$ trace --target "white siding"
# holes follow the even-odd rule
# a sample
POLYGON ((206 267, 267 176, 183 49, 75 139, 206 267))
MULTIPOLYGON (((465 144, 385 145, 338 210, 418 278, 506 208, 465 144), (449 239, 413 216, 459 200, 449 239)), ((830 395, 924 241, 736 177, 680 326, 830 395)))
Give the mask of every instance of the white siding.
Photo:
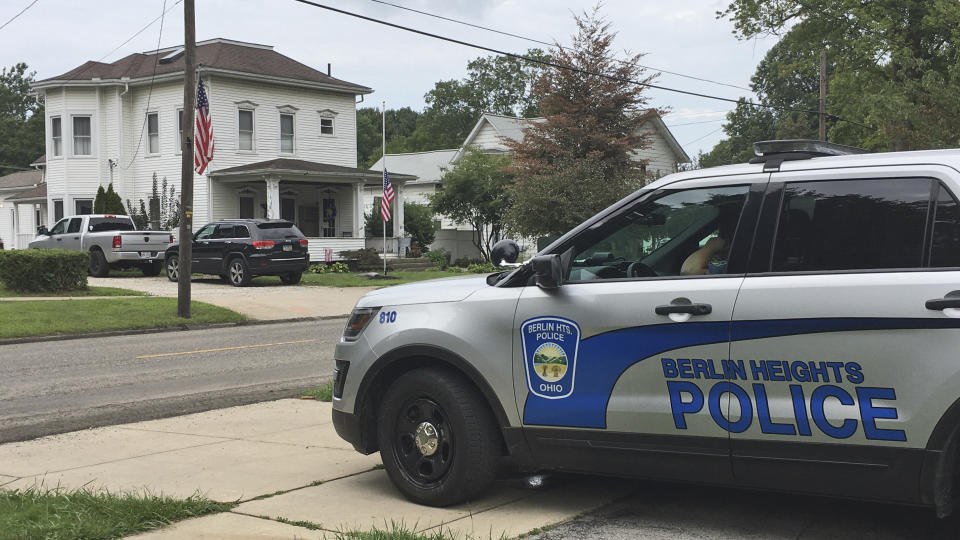
POLYGON ((638 151, 634 153, 635 159, 644 159, 648 160, 647 171, 653 178, 657 178, 672 173, 676 171, 676 164, 678 157, 674 152, 663 135, 652 124, 648 123, 642 129, 648 136, 649 147, 638 151))
POLYGON ((480 148, 485 151, 495 150, 498 151, 505 151, 509 149, 502 143, 500 135, 489 122, 486 122, 483 127, 479 129, 471 144, 480 148))

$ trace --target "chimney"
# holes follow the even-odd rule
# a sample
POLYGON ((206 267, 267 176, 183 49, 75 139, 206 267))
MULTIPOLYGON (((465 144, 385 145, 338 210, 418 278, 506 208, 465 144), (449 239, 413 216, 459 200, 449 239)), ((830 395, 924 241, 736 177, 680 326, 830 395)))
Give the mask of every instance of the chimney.
POLYGON ((330 76, 331 76, 331 63, 328 63, 327 66, 327 75, 330 76))

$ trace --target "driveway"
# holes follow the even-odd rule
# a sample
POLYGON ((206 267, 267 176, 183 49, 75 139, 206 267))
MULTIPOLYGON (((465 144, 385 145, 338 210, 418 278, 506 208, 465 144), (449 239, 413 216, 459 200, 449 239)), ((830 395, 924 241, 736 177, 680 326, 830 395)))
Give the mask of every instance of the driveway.
MULTIPOLYGON (((257 320, 274 320, 307 317, 348 316, 357 300, 376 287, 355 287, 343 288, 302 286, 284 286, 274 279, 255 280, 251 286, 239 288, 226 284, 215 278, 193 278, 191 294, 193 299, 230 309, 257 320)), ((162 276, 152 277, 131 276, 127 277, 87 278, 90 286, 116 287, 137 290, 156 296, 176 297, 178 284, 162 276)))

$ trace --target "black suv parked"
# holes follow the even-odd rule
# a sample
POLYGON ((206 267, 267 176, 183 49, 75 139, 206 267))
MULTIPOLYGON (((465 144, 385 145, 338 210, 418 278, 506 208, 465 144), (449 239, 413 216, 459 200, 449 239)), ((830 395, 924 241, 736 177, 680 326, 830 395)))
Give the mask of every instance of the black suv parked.
MULTIPOLYGON (((283 283, 289 285, 299 283, 302 273, 309 267, 308 241, 301 232, 292 222, 284 220, 250 219, 226 219, 206 224, 194 234, 192 245, 192 272, 217 275, 234 286, 247 286, 253 277, 264 275, 278 275, 283 283)), ((165 264, 168 280, 177 281, 180 275, 179 243, 174 243, 166 251, 165 264)))

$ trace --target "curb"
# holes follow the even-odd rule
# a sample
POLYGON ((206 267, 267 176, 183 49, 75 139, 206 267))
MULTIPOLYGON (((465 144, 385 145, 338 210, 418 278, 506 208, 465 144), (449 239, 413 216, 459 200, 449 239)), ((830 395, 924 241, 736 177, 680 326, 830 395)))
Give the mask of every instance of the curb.
POLYGON ((247 326, 253 326, 288 323, 328 320, 349 318, 350 314, 334 315, 268 320, 253 320, 224 323, 191 324, 187 323, 174 326, 157 327, 84 333, 0 339, 0 346, 15 344, 25 344, 50 341, 59 341, 105 337, 198 330, 247 326))

